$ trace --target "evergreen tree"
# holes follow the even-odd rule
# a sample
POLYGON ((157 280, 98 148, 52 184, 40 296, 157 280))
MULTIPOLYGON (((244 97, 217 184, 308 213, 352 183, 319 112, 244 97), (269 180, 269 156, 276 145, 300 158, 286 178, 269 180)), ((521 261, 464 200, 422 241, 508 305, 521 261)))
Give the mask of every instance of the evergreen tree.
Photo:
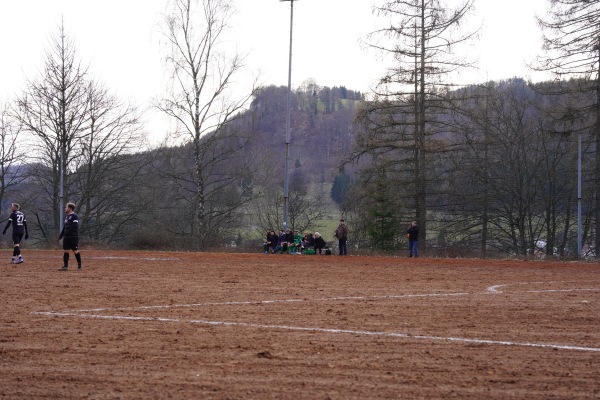
POLYGON ((370 217, 367 227, 368 233, 371 240, 371 247, 385 251, 394 250, 398 232, 398 223, 395 216, 397 211, 391 192, 393 188, 390 181, 386 175, 385 170, 382 170, 375 184, 375 188, 368 214, 370 217))
POLYGON ((350 176, 343 169, 335 176, 331 191, 331 197, 336 203, 340 205, 344 203, 345 198, 350 188, 351 184, 350 176))

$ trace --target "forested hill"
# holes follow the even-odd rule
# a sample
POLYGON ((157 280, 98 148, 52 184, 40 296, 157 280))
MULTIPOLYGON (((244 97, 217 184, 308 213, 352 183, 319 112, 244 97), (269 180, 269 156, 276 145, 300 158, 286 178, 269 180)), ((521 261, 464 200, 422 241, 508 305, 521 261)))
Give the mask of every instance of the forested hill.
MULTIPOLYGON (((302 174, 312 182, 331 181, 342 155, 348 153, 352 145, 352 125, 358 103, 365 97, 362 93, 340 87, 320 87, 314 84, 306 84, 291 93, 291 118, 290 169, 302 168, 302 174)), ((267 86, 258 91, 250 108, 243 118, 244 130, 250 131, 252 138, 249 144, 255 150, 259 149, 268 150, 273 159, 273 165, 277 168, 283 166, 285 159, 285 143, 288 87, 267 86)))

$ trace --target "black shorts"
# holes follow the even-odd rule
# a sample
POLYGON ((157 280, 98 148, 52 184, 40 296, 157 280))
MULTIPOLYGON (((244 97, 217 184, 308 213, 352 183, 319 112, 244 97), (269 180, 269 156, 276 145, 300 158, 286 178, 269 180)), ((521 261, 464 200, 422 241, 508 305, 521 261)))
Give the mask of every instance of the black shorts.
POLYGON ((24 235, 24 233, 17 233, 13 232, 12 236, 12 240, 15 245, 20 243, 24 235))
POLYGON ((66 236, 64 237, 63 238, 63 249, 66 250, 78 250, 78 237, 66 236))

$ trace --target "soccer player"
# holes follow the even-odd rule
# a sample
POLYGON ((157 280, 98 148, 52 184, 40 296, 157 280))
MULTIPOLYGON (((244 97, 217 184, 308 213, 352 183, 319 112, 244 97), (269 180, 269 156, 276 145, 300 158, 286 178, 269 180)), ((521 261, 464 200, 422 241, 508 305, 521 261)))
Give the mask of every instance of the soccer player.
POLYGON ((62 268, 59 268, 59 271, 68 271, 69 255, 69 250, 72 250, 78 263, 77 269, 81 271, 82 267, 81 256, 78 249, 78 216, 74 211, 75 207, 75 203, 68 203, 65 208, 67 215, 64 222, 63 228, 58 239, 63 239, 63 248, 64 252, 63 257, 64 264, 62 268))
POLYGON ((13 247, 12 264, 19 264, 23 262, 23 258, 20 249, 20 243, 24 235, 25 239, 28 239, 28 232, 25 215, 20 210, 20 205, 16 203, 11 203, 11 213, 8 222, 3 231, 3 236, 12 224, 12 235, 13 247))

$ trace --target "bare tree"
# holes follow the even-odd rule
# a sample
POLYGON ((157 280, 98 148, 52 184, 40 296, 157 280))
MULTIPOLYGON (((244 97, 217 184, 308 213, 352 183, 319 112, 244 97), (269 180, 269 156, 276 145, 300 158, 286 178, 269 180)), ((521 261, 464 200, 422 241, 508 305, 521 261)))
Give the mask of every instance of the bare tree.
POLYGON ((46 54, 45 64, 40 79, 28 81, 26 90, 16 101, 16 115, 24 130, 31 132, 38 140, 32 155, 36 166, 42 168, 34 168, 35 178, 51 200, 50 210, 53 217, 53 228, 59 230, 62 223, 62 206, 64 197, 70 195, 67 191, 68 187, 65 177, 73 165, 74 158, 78 156, 75 150, 79 140, 85 133, 89 123, 88 104, 88 85, 86 80, 87 70, 81 66, 77 59, 73 41, 66 35, 64 26, 60 26, 58 33, 50 39, 50 46, 46 54))
POLYGON ((124 105, 99 83, 93 80, 78 60, 74 42, 65 32, 65 28, 61 25, 57 35, 51 37, 42 74, 39 78, 28 81, 27 90, 16 100, 15 115, 25 131, 31 133, 35 141, 29 156, 33 159, 29 169, 30 178, 38 183, 29 192, 37 191, 36 206, 40 228, 44 235, 61 228, 64 199, 75 201, 80 215, 82 234, 88 240, 116 240, 123 227, 140 209, 135 184, 143 165, 150 160, 132 156, 144 150, 145 137, 137 109, 130 105, 124 105))
POLYGON ((77 193, 79 210, 82 220, 82 231, 89 239, 97 241, 116 240, 128 222, 136 216, 145 205, 138 196, 139 182, 138 177, 144 167, 151 162, 152 157, 135 157, 131 155, 144 151, 146 136, 136 108, 129 104, 123 104, 103 86, 96 82, 89 82, 87 93, 87 108, 88 122, 85 134, 78 138, 77 157, 73 160, 72 189, 77 193))
MULTIPOLYGON (((549 0, 550 7, 548 19, 538 18, 538 21, 544 32, 544 56, 539 58, 536 69, 554 72, 559 81, 574 77, 580 79, 581 84, 575 90, 591 93, 590 101, 580 104, 578 112, 594 115, 593 122, 589 127, 589 131, 595 139, 595 146, 596 150, 594 171, 595 205, 595 247, 597 256, 600 248, 600 153, 600 110, 600 7, 599 1, 579 0, 549 0)), ((573 91, 573 85, 570 81, 563 91, 573 91)))
MULTIPOLYGON (((25 156, 24 143, 20 140, 21 132, 21 126, 11 114, 8 105, 2 103, 0 106, 0 204, 3 204, 7 191, 14 187, 19 185, 25 178, 23 171, 25 168, 25 156)), ((1 216, 2 210, 0 211, 1 216)))
MULTIPOLYGON (((454 9, 447 7, 439 0, 396 0, 386 1, 375 9, 379 16, 387 20, 385 27, 371 34, 368 45, 394 58, 394 64, 382 78, 375 92, 377 101, 368 103, 361 113, 361 119, 366 130, 379 131, 368 140, 371 147, 369 151, 377 151, 379 155, 397 153, 390 160, 403 164, 402 173, 410 169, 411 175, 403 186, 410 194, 405 197, 416 212, 410 219, 417 218, 420 227, 419 234, 425 248, 427 227, 427 204, 428 188, 435 186, 435 175, 432 171, 432 154, 439 151, 432 138, 441 131, 442 123, 436 119, 445 105, 444 96, 452 85, 448 79, 451 74, 469 65, 465 59, 454 52, 455 48, 473 37, 476 32, 462 32, 459 27, 473 6, 473 0, 466 0, 454 9), (382 141, 375 137, 388 139, 382 141)), ((358 149, 356 154, 364 153, 364 149, 358 149)))
POLYGON ((224 128, 246 105, 254 92, 254 86, 244 95, 233 99, 232 90, 233 80, 243 69, 243 58, 237 54, 229 56, 222 52, 224 33, 233 10, 230 0, 172 0, 172 13, 166 15, 164 33, 171 52, 166 60, 171 69, 173 87, 170 97, 163 99, 157 107, 176 121, 179 127, 176 135, 191 142, 193 154, 193 172, 189 179, 193 181, 194 189, 191 212, 193 217, 191 232, 198 240, 200 247, 205 243, 211 222, 218 225, 217 220, 220 215, 230 215, 237 207, 228 207, 219 210, 207 203, 210 190, 228 185, 235 178, 226 174, 215 175, 216 169, 242 148, 238 131, 224 128))

